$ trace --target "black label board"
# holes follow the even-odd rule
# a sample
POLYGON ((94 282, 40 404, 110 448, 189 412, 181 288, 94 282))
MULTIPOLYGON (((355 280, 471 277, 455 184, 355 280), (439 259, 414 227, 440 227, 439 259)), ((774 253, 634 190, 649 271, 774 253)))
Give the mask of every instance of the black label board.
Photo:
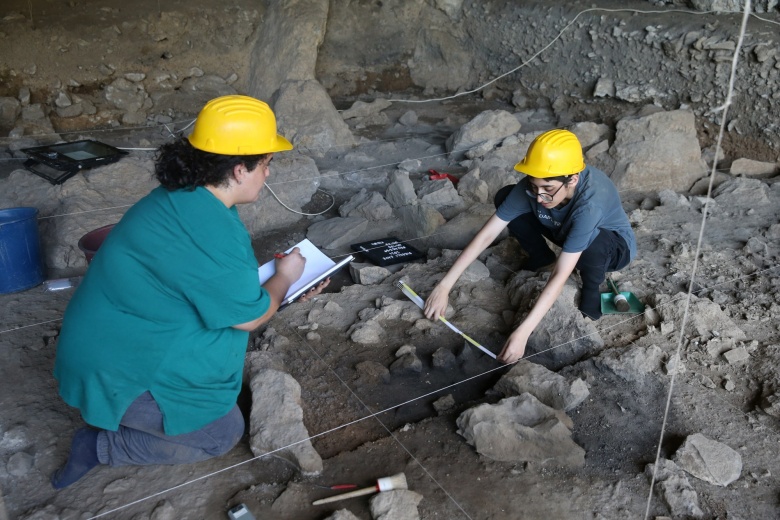
POLYGON ((407 244, 400 242, 396 237, 390 237, 351 245, 353 250, 362 254, 368 260, 378 266, 386 266, 415 260, 425 257, 422 252, 407 244))

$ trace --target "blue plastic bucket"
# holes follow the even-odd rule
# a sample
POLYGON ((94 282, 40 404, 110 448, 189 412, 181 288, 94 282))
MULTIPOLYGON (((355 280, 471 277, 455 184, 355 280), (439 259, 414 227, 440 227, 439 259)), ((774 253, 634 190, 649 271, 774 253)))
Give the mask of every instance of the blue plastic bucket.
POLYGON ((19 207, 0 210, 0 294, 12 293, 25 290, 36 286, 43 282, 43 266, 40 248, 37 219, 38 209, 30 207, 19 207))

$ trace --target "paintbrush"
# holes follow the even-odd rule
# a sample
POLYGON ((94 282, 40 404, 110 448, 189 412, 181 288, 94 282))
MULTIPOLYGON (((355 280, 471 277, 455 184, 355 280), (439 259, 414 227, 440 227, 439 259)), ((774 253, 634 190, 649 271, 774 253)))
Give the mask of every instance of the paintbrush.
POLYGON ((406 478, 404 473, 400 473, 395 475, 378 479, 376 485, 342 494, 314 501, 312 505, 319 505, 345 499, 371 494, 378 492, 399 489, 408 489, 406 478))
MULTIPOLYGON (((439 320, 443 322, 448 327, 476 347, 495 360, 497 356, 491 352, 467 335, 461 331, 442 316, 439 316, 439 320)), ((406 283, 401 280, 395 281, 395 286, 401 290, 404 294, 420 308, 424 310, 424 302, 421 297, 414 292, 406 283)))
POLYGON ((614 294, 613 299, 613 303, 616 309, 620 312, 628 312, 630 309, 630 305, 626 297, 618 291, 617 287, 612 279, 608 275, 607 280, 614 294))

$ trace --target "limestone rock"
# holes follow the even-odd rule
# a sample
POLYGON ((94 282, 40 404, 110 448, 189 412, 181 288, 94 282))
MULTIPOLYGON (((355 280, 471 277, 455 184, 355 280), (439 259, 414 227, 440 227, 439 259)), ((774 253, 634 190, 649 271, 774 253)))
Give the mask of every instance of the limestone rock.
POLYGON ((601 353, 594 361, 597 367, 604 368, 612 372, 625 381, 634 382, 642 382, 647 374, 657 371, 660 367, 663 354, 662 350, 655 344, 648 347, 640 346, 631 346, 623 348, 612 348, 601 353))
MULTIPOLYGON (((257 29, 258 37, 250 54, 250 65, 249 70, 253 71, 249 82, 250 90, 249 94, 260 99, 270 100, 285 81, 294 80, 304 81, 316 79, 315 72, 318 51, 324 40, 329 8, 328 2, 313 2, 306 0, 293 0, 276 5, 263 14, 260 25, 257 29)), ((328 104, 332 106, 329 99, 328 104)))
POLYGON ((464 125, 446 141, 446 149, 457 161, 464 157, 467 150, 486 141, 493 140, 502 140, 506 137, 516 133, 520 130, 521 125, 515 116, 505 110, 489 110, 483 112, 464 125))
POLYGON ((569 127, 569 130, 576 135, 583 149, 586 150, 593 145, 602 141, 609 134, 609 127, 604 124, 599 124, 591 122, 579 122, 569 127))
POLYGON ((384 334, 384 330, 380 324, 374 321, 369 321, 367 322, 357 324, 348 332, 352 341, 361 344, 375 344, 379 342, 384 334))
POLYGON ((389 107, 392 103, 386 99, 379 98, 369 103, 362 101, 355 101, 351 107, 341 113, 343 119, 364 118, 374 115, 389 107))
POLYGON ((778 166, 776 163, 756 161, 750 159, 740 158, 733 161, 730 170, 730 175, 740 175, 752 178, 769 178, 778 173, 778 166))
POLYGON ((368 227, 368 220, 361 217, 347 217, 345 218, 338 217, 318 222, 311 225, 307 231, 307 238, 313 243, 320 246, 325 249, 335 249, 358 241, 362 232, 368 227))
POLYGON ((409 172, 401 170, 396 170, 390 174, 389 179, 390 183, 387 188, 385 195, 387 201, 393 208, 397 208, 413 204, 417 201, 417 196, 415 192, 413 184, 409 178, 409 172))
POLYGON ((433 406, 437 413, 441 415, 449 412, 455 407, 456 403, 453 396, 449 394, 434 401, 433 406))
POLYGON ((720 207, 752 207, 765 206, 771 204, 771 200, 769 188, 765 182, 757 179, 739 178, 720 184, 713 192, 713 197, 720 207))
POLYGON ((571 421, 563 412, 555 410, 543 404, 532 395, 525 393, 518 396, 506 398, 495 405, 483 404, 468 410, 460 415, 457 420, 458 432, 482 455, 494 460, 509 462, 528 461, 542 463, 549 461, 566 466, 581 467, 584 463, 584 450, 571 440, 571 421))
POLYGON ((339 214, 343 217, 361 217, 371 221, 384 220, 392 217, 393 213, 392 207, 388 203, 380 194, 374 191, 369 192, 364 188, 339 207, 339 214))
POLYGON ((252 408, 250 420, 250 448, 257 457, 274 450, 276 455, 287 459, 297 465, 304 476, 318 476, 323 470, 322 460, 308 439, 309 434, 303 422, 303 411, 301 405, 301 386, 288 374, 274 369, 260 369, 251 376, 250 385, 252 396, 252 408), (281 451, 275 451, 286 446, 290 446, 281 451))
POLYGON ((421 202, 430 205, 442 213, 444 208, 455 207, 459 209, 463 206, 463 202, 452 182, 446 179, 438 180, 424 182, 417 191, 417 196, 421 202))
MULTIPOLYGON (((656 472, 656 489, 669 507, 673 518, 701 518, 705 515, 698 505, 698 497, 696 492, 690 484, 685 474, 674 462, 664 459, 660 459, 658 468, 656 472)), ((656 465, 651 463, 645 467, 645 473, 649 480, 652 476, 656 465)))
POLYGON ((678 449, 673 458, 679 467, 695 477, 715 485, 725 487, 739 478, 742 470, 742 459, 740 454, 726 445, 708 438, 700 433, 696 433, 687 437, 682 446, 678 449))
POLYGON ((460 178, 457 188, 458 193, 466 203, 476 203, 483 204, 488 202, 488 184, 479 178, 479 170, 475 169, 460 178))
POLYGON ((309 202, 319 186, 321 176, 314 160, 309 157, 293 152, 275 154, 272 169, 273 173, 268 183, 275 193, 292 211, 285 208, 271 195, 270 191, 264 189, 256 203, 237 205, 241 218, 251 235, 257 235, 264 231, 284 228, 297 222, 303 217, 293 211, 301 211, 303 206, 309 202))
POLYGON ((422 370, 422 362, 413 351, 402 355, 395 360, 391 365, 389 369, 393 375, 402 375, 419 374, 422 370))
MULTIPOLYGON (((719 305, 706 298, 700 298, 691 294, 690 307, 688 315, 687 327, 691 328, 698 336, 708 339, 716 335, 722 338, 730 338, 738 341, 745 339, 745 334, 723 311, 719 305)), ((661 325, 668 322, 673 324, 672 330, 678 330, 685 311, 684 306, 674 303, 685 301, 686 295, 681 292, 674 296, 662 295, 655 295, 656 304, 652 305, 658 312, 662 320, 661 325)))
MULTIPOLYGON (((427 242, 430 247, 434 247, 448 249, 461 250, 465 248, 474 236, 481 228, 495 211, 495 207, 491 204, 475 204, 466 211, 462 212, 440 227, 436 228, 436 234, 430 237, 427 242)), ((508 233, 506 230, 499 235, 500 239, 506 237, 508 233)))
POLYGON ((306 81, 286 81, 280 87, 273 106, 277 119, 278 131, 308 155, 321 154, 334 147, 346 147, 354 144, 354 138, 349 128, 333 105, 329 96, 320 83, 313 79, 306 81))
POLYGON ((434 368, 442 368, 446 369, 451 368, 457 365, 457 360, 454 354, 448 349, 444 347, 441 347, 435 351, 432 357, 432 364, 434 368))
POLYGON ((419 520, 419 515, 417 507, 423 496, 413 491, 406 489, 400 489, 381 492, 373 496, 370 500, 369 504, 373 520, 419 520))
POLYGON ((433 27, 429 27, 416 38, 412 58, 407 62, 410 76, 415 85, 423 86, 430 89, 439 89, 447 91, 454 91, 465 85, 476 83, 477 73, 473 65, 474 57, 464 42, 449 30, 444 30, 433 27))
POLYGON ((376 266, 372 264, 364 263, 351 262, 349 268, 351 277, 355 283, 363 285, 372 285, 379 284, 392 274, 390 271, 384 267, 376 266))
POLYGON ((621 189, 652 189, 659 190, 665 188, 684 192, 706 173, 706 165, 701 158, 701 151, 697 137, 693 112, 676 110, 667 112, 659 112, 642 117, 624 118, 617 123, 615 140, 609 152, 616 162, 615 169, 611 176, 614 183, 621 189))
MULTIPOLYGON (((524 357, 555 371, 577 361, 590 352, 600 350, 604 343, 593 321, 583 317, 576 304, 578 290, 571 281, 567 281, 561 294, 546 315, 542 324, 530 335, 524 357)), ((525 271, 520 271, 509 280, 507 287, 511 303, 518 310, 515 320, 515 326, 524 318, 533 305, 544 286, 543 275, 530 275, 525 271)))
POLYGON ((501 377, 493 388, 506 396, 520 395, 524 393, 531 394, 544 404, 554 409, 568 411, 574 409, 588 397, 589 391, 584 381, 578 378, 571 382, 564 377, 537 364, 521 359, 512 369, 501 377))
POLYGON ((325 518, 324 520, 359 520, 359 518, 346 509, 341 509, 336 511, 331 515, 325 518))
POLYGON ((414 238, 421 237, 426 237, 433 234, 439 227, 445 223, 444 217, 434 208, 426 204, 418 204, 398 208, 396 211, 402 222, 402 224, 407 236, 414 238))

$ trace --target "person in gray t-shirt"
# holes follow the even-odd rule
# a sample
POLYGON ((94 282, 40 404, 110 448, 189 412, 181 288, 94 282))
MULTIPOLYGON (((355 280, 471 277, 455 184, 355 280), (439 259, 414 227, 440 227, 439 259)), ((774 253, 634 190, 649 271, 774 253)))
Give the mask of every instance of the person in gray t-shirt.
POLYGON ((465 269, 491 244, 504 228, 508 228, 529 256, 522 269, 539 270, 551 266, 552 272, 536 303, 528 315, 507 340, 497 359, 510 364, 522 357, 529 337, 561 293, 566 280, 575 269, 579 270, 582 286, 579 309, 593 320, 601 317, 599 285, 606 279, 606 273, 625 268, 636 255, 636 241, 616 188, 605 173, 584 163, 581 145, 574 134, 565 130, 551 130, 540 135, 532 142, 524 159, 515 166, 516 170, 527 175, 517 185, 503 187, 495 196, 496 212, 466 247, 445 276, 436 286, 426 301, 424 310, 426 317, 434 320, 443 315, 447 307, 449 292, 465 269), (562 253, 556 258, 544 238, 561 247, 562 253))

